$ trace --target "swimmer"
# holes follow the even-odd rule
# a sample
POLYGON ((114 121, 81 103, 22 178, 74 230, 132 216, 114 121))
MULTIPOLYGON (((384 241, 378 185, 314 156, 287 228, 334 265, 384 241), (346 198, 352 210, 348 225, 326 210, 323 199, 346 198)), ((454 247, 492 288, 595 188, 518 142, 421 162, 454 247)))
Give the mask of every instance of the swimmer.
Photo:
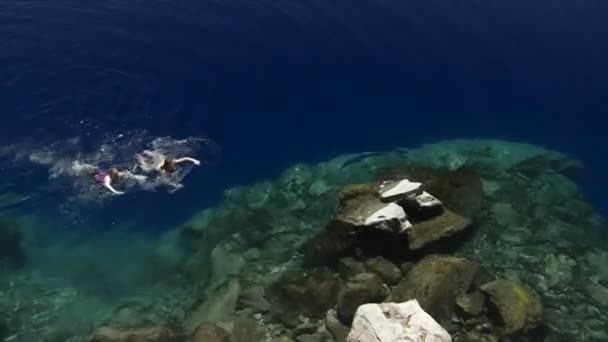
POLYGON ((112 184, 118 182, 120 177, 120 173, 117 168, 113 168, 109 171, 101 170, 97 170, 97 171, 94 177, 95 181, 100 183, 111 192, 117 195, 121 195, 125 193, 122 191, 118 191, 114 188, 112 184))
POLYGON ((124 191, 119 191, 114 188, 114 184, 115 184, 123 180, 133 180, 140 184, 144 183, 147 179, 147 176, 134 174, 129 171, 120 171, 118 167, 114 167, 109 170, 104 170, 90 164, 82 163, 78 161, 74 161, 72 165, 72 174, 77 176, 85 174, 94 174, 93 178, 97 182, 101 184, 113 194, 120 195, 124 194, 124 191))
POLYGON ((113 167, 108 171, 98 169, 94 177, 95 180, 100 183, 111 192, 117 195, 121 195, 125 192, 116 190, 112 185, 119 182, 122 180, 134 180, 140 184, 144 183, 147 179, 147 176, 134 174, 129 171, 119 171, 117 167, 113 167))
POLYGON ((196 159, 189 157, 174 158, 170 158, 158 152, 154 151, 145 150, 140 154, 136 154, 136 158, 139 168, 146 172, 154 171, 158 171, 164 173, 172 173, 176 171, 179 163, 189 162, 195 165, 200 165, 200 161, 196 159))

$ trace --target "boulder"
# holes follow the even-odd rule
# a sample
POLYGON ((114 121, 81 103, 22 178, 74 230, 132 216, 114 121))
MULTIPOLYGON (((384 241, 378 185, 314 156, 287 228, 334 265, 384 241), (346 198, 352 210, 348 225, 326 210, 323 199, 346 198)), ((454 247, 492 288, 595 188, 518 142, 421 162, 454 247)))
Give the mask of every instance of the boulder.
POLYGON ((261 342, 266 341, 266 330, 264 326, 261 322, 256 319, 252 317, 239 317, 233 321, 233 327, 230 342, 261 342))
POLYGON ((409 246, 410 250, 419 250, 446 238, 457 234, 465 230, 470 224, 470 220, 463 217, 449 210, 445 209, 439 216, 435 216, 420 222, 415 223, 413 226, 406 231, 409 246))
POLYGON ((425 311, 439 321, 449 320, 453 311, 457 297, 465 293, 469 288, 474 278, 478 268, 478 263, 468 260, 451 256, 429 255, 419 261, 395 287, 386 302, 403 302, 412 299, 416 299, 425 311))
POLYGON ((337 269, 340 274, 343 278, 347 279, 360 273, 366 273, 366 266, 362 263, 351 257, 343 257, 338 262, 337 269))
POLYGON ((370 273, 362 273, 350 278, 344 285, 340 291, 338 298, 337 310, 338 316, 343 323, 350 324, 355 313, 358 307, 363 304, 380 302, 385 299, 387 294, 384 290, 382 280, 376 274, 370 273))
POLYGON ((108 327, 102 327, 92 336, 87 340, 90 342, 181 342, 185 339, 183 335, 171 330, 171 329, 164 327, 155 327, 137 328, 120 330, 108 327))
POLYGON ((481 286, 481 291, 486 295, 490 318, 503 327, 506 334, 511 335, 529 331, 539 326, 543 320, 543 308, 541 302, 537 297, 520 285, 508 280, 500 279, 481 286))
POLYGON ((402 277, 402 273, 400 269, 395 265, 389 261, 381 257, 375 257, 365 261, 365 267, 369 272, 377 274, 385 283, 389 285, 393 285, 397 284, 402 277))
POLYGON ((482 314, 484 309, 485 299, 484 295, 479 291, 475 291, 475 292, 463 294, 456 299, 456 311, 461 317, 465 318, 476 317, 482 314))
POLYGON ((235 311, 241 288, 240 282, 236 279, 232 279, 219 288, 205 301, 189 313, 184 323, 185 327, 189 329, 192 329, 205 321, 216 322, 224 320, 228 317, 235 311))
POLYGON ((424 342, 451 342, 452 340, 448 332, 443 328, 427 313, 422 309, 416 300, 412 300, 402 303, 367 304, 360 306, 355 315, 352 326, 347 338, 346 342, 392 342, 401 341, 424 342))
POLYGON ((265 292, 263 287, 258 285, 254 285, 246 288, 242 291, 238 300, 239 307, 244 308, 250 308, 255 312, 259 312, 264 313, 270 310, 271 305, 266 299, 265 292))
MULTIPOLYGON (((355 247, 364 244, 364 250, 377 248, 393 251, 400 253, 407 250, 406 236, 402 233, 411 226, 404 209, 396 203, 386 203, 381 200, 378 193, 379 184, 361 184, 345 186, 340 195, 341 200, 337 212, 328 225, 326 234, 319 243, 323 254, 338 255, 355 247)), ((373 255, 374 251, 369 253, 373 255)))
POLYGON ((406 228, 407 224, 406 215, 402 207, 394 203, 386 203, 381 200, 377 191, 380 185, 372 184, 346 186, 341 198, 339 210, 336 216, 336 220, 344 225, 354 227, 371 227, 396 233, 400 233, 406 228), (353 186, 356 190, 352 190, 353 186))
POLYGON ((332 309, 327 312, 326 316, 325 325, 327 329, 337 342, 344 342, 349 332, 349 328, 340 322, 337 317, 337 312, 332 309))
POLYGON ((381 169, 376 178, 384 180, 391 179, 408 179, 413 182, 421 182, 424 186, 424 190, 441 200, 445 207, 465 217, 470 218, 480 209, 483 201, 483 185, 480 175, 474 170, 465 166, 455 170, 428 167, 411 165, 403 165, 381 169))
POLYGON ((194 331, 189 341, 190 342, 230 342, 230 336, 229 332, 214 323, 210 322, 204 322, 199 325, 194 331))
POLYGON ((330 272, 322 270, 314 270, 309 273, 292 279, 288 278, 283 279, 276 284, 274 290, 267 293, 276 295, 273 299, 277 301, 277 306, 282 312, 281 317, 291 316, 296 318, 300 315, 322 318, 328 309, 335 306, 340 283, 338 278, 330 272))

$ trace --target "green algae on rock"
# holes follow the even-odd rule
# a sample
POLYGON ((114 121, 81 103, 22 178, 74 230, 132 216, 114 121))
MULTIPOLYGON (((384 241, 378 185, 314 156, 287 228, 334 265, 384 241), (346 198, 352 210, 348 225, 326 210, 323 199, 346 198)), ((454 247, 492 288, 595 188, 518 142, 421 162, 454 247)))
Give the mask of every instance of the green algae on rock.
POLYGON ((510 335, 529 331, 539 326, 543 321, 543 308, 538 298, 520 285, 504 279, 499 279, 482 286, 481 291, 486 295, 495 319, 503 326, 506 334, 510 335))

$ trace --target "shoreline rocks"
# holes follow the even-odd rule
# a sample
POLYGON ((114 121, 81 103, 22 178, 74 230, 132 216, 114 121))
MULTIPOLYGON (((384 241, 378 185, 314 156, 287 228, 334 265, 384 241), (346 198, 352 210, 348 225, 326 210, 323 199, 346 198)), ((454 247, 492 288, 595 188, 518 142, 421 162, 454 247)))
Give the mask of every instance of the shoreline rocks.
POLYGON ((442 327, 428 314, 424 311, 416 300, 412 300, 405 302, 399 303, 366 304, 359 307, 355 315, 351 329, 345 342, 384 342, 405 341, 428 342, 451 342, 452 339, 448 332, 442 327))

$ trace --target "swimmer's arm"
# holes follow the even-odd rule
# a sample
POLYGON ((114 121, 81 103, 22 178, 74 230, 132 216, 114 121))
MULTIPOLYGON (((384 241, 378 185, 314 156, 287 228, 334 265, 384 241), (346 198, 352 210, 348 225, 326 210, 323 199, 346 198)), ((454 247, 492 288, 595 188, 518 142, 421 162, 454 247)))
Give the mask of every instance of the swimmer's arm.
POLYGON ((125 193, 124 192, 115 190, 111 184, 111 178, 108 176, 107 175, 104 179, 104 183, 103 184, 105 188, 106 188, 113 193, 117 195, 121 195, 125 193))
POLYGON ((182 158, 178 158, 174 160, 174 163, 178 164, 184 162, 190 162, 196 165, 200 165, 200 161, 196 159, 188 157, 184 157, 182 158))
POLYGON ((119 177, 126 178, 130 178, 135 180, 139 182, 144 182, 147 180, 147 176, 143 175, 138 175, 134 174, 129 171, 123 171, 119 173, 119 177))

